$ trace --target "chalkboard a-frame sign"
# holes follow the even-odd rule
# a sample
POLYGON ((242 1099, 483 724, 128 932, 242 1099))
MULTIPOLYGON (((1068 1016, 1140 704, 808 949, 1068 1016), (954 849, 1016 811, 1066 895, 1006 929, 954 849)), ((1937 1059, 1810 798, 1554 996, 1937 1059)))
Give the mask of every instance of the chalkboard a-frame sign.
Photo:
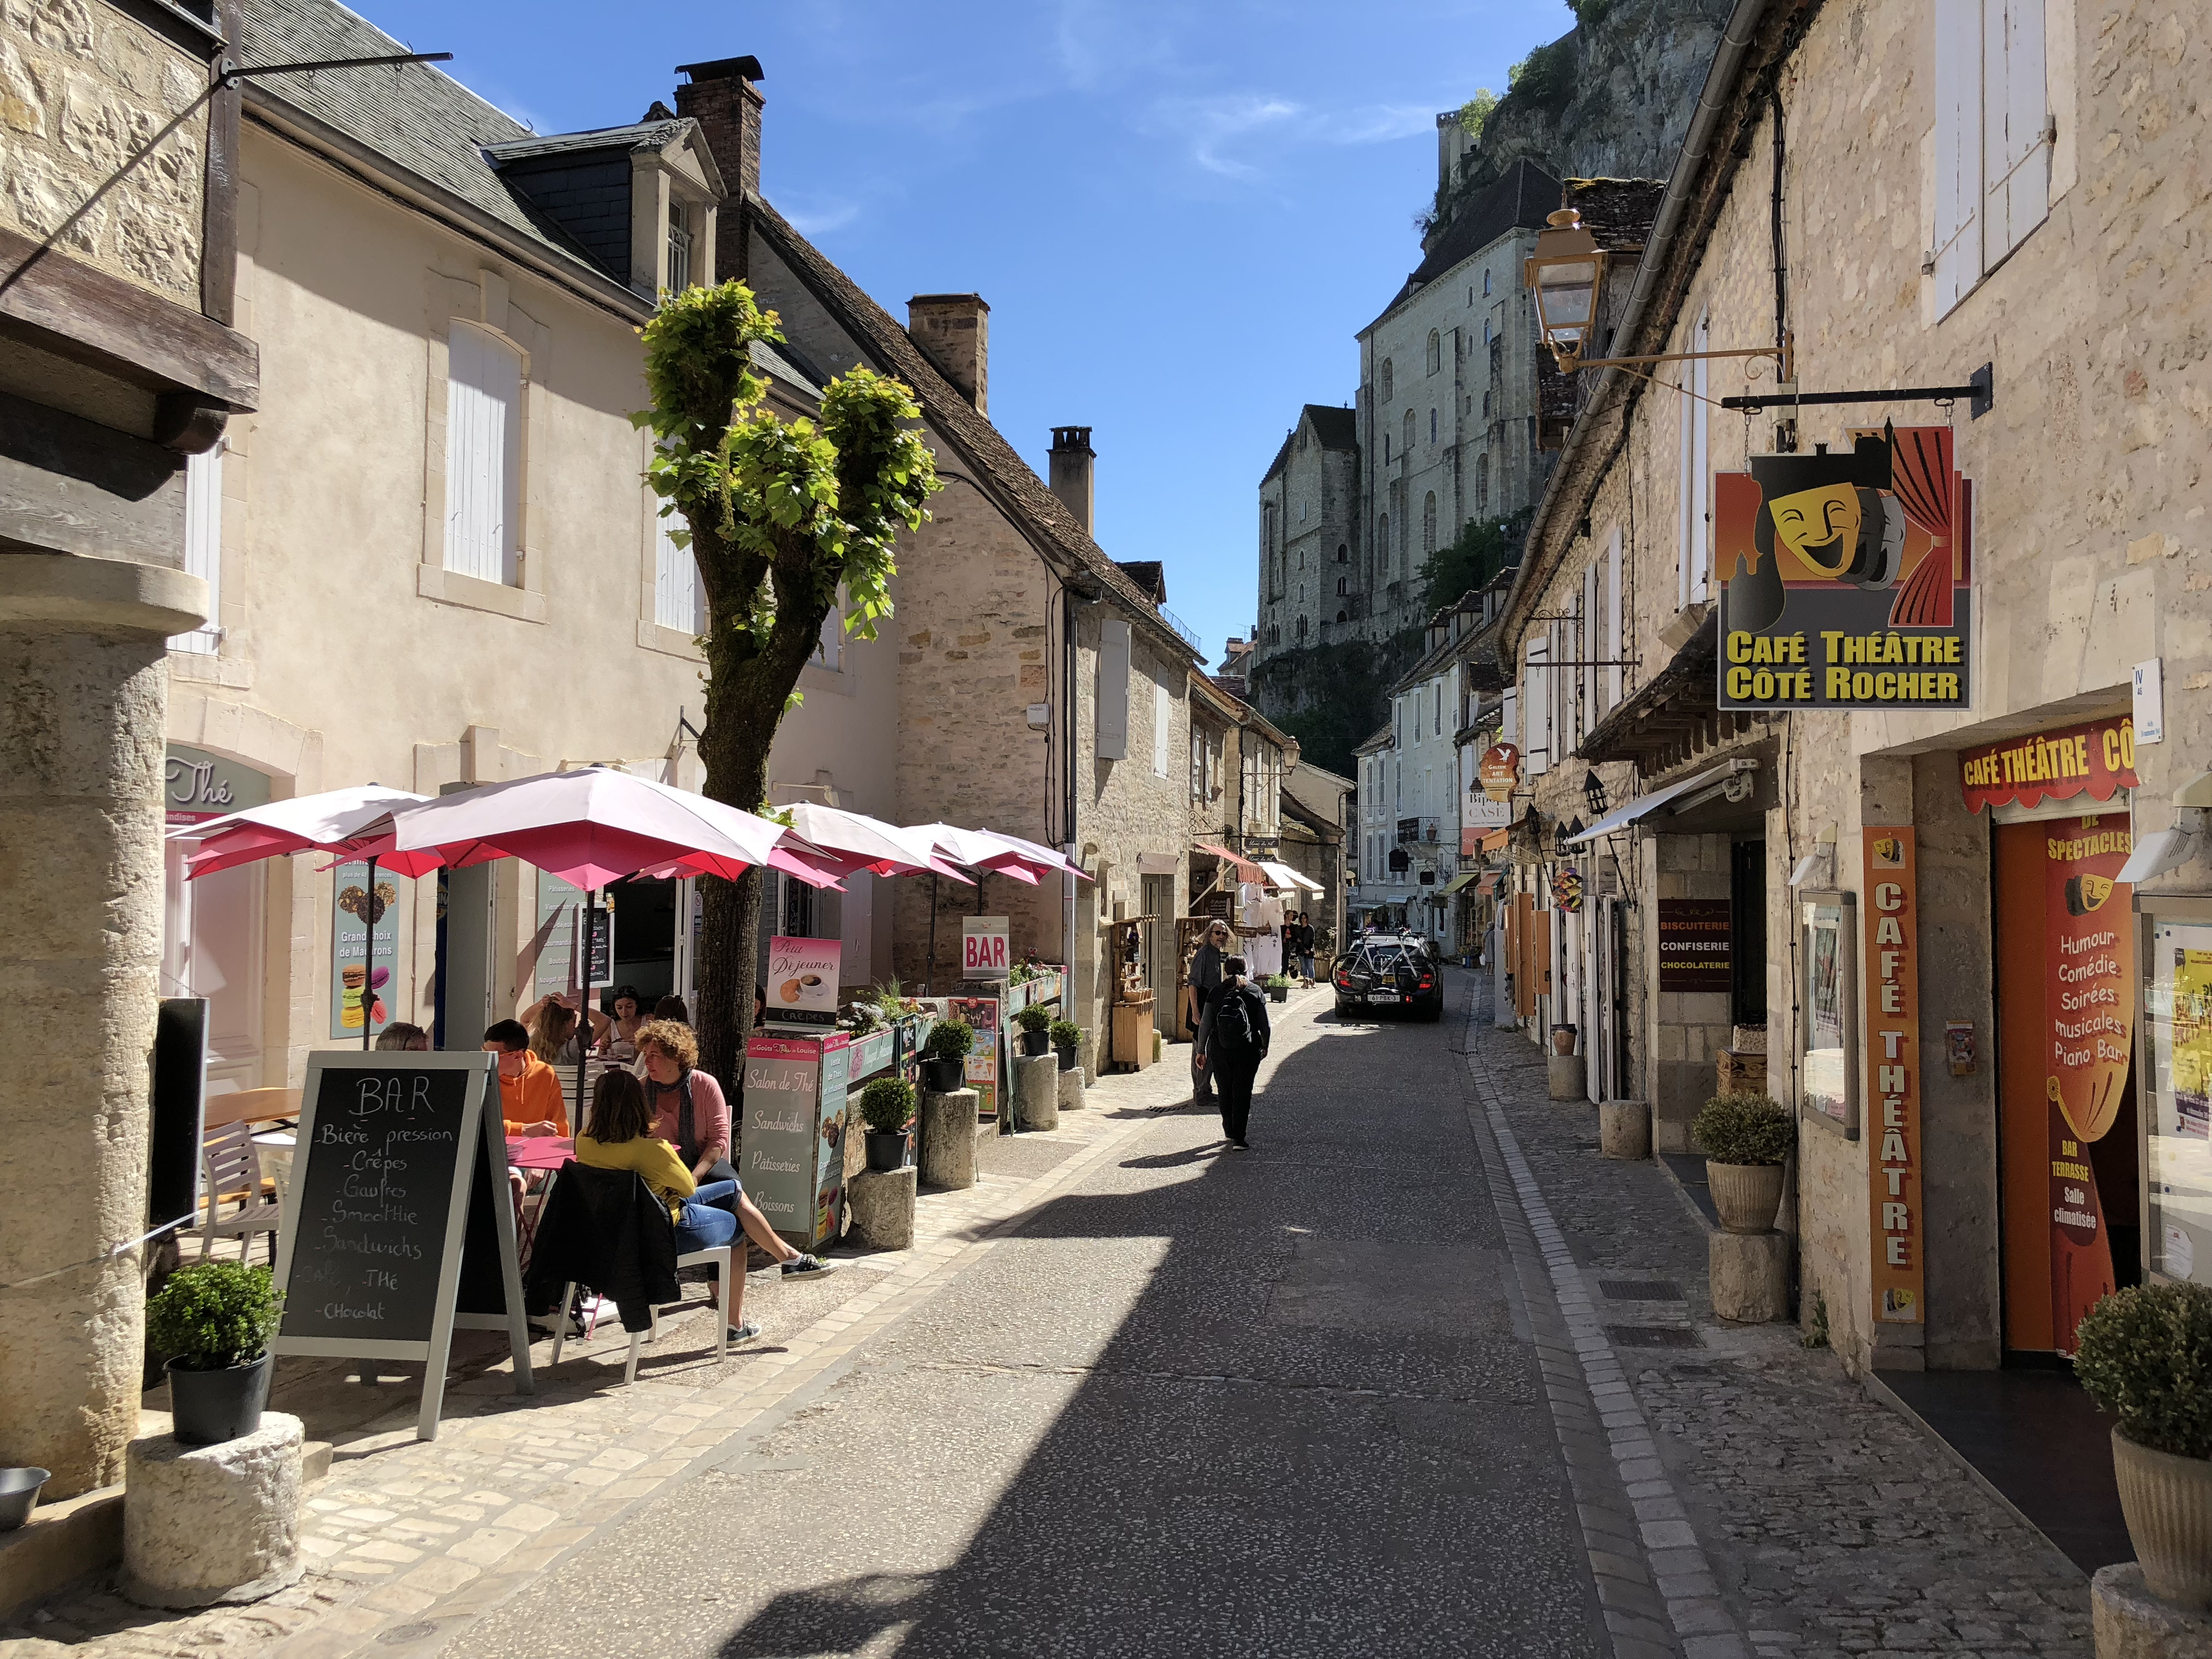
POLYGON ((310 1054, 291 1183, 285 1205, 276 1278, 287 1297, 273 1352, 422 1362, 426 1367, 417 1437, 436 1437, 453 1329, 458 1324, 509 1331, 519 1394, 533 1392, 501 1121, 495 1109, 495 1056, 483 1053, 340 1051, 310 1054), (472 1255, 473 1301, 494 1309, 458 1312, 465 1250, 472 1255))

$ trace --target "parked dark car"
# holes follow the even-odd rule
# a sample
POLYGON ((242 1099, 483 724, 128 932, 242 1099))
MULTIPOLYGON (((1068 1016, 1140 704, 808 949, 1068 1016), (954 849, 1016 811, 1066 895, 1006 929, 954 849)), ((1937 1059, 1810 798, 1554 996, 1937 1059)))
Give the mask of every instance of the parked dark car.
POLYGON ((1431 1023, 1440 1019, 1444 1008, 1439 968, 1419 935, 1370 935, 1334 959, 1330 970, 1337 1013, 1376 1014, 1387 1009, 1410 1013, 1431 1023))

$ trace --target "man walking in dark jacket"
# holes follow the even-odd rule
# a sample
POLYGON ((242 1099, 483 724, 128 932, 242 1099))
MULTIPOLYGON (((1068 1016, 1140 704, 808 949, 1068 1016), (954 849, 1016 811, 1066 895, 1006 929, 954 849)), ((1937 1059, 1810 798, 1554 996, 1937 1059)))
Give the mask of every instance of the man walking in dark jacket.
POLYGON ((1208 1000, 1195 1044, 1198 1066, 1210 1072, 1218 1091, 1224 1134, 1233 1149, 1249 1150, 1246 1136, 1252 1091, 1258 1065, 1267 1051, 1271 1039, 1266 998, 1246 981, 1247 963, 1241 956, 1224 958, 1223 982, 1208 1000))

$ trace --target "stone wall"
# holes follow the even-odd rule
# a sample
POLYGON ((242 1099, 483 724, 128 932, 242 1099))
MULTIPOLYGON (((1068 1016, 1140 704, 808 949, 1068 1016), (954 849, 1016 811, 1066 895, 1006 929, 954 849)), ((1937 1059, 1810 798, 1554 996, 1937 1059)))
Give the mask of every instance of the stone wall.
POLYGON ((40 240, 58 234, 58 246, 77 258, 181 305, 198 311, 207 127, 207 67, 117 7, 93 0, 8 0, 0 11, 0 224, 40 240))

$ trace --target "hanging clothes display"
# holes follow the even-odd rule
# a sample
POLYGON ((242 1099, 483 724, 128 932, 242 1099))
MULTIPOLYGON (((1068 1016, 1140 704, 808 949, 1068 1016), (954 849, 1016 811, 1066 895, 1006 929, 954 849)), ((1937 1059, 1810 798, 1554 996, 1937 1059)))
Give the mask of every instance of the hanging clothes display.
POLYGON ((1248 883, 1240 885, 1240 920, 1243 928, 1265 930, 1248 936, 1240 936, 1238 944, 1247 962, 1248 976, 1255 981, 1282 971, 1282 929, 1285 910, 1280 899, 1269 895, 1264 887, 1248 883))

